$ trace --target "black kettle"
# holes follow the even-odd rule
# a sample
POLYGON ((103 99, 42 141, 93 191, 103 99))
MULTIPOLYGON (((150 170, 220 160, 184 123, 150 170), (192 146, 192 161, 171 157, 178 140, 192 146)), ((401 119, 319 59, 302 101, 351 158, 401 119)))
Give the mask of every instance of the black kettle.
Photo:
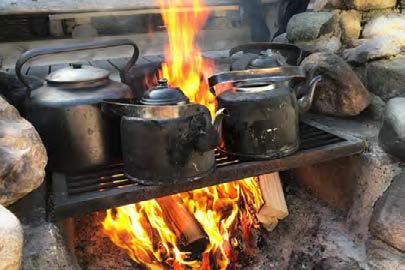
POLYGON ((90 66, 75 65, 53 72, 47 76, 46 80, 42 86, 32 91, 27 77, 22 74, 22 69, 26 62, 41 56, 120 46, 131 46, 134 50, 133 56, 129 61, 128 66, 134 65, 139 55, 138 47, 131 40, 110 40, 108 41, 32 49, 21 55, 16 64, 16 75, 25 86, 27 91, 26 98, 26 116, 38 131, 45 145, 49 158, 49 165, 52 170, 64 172, 79 172, 121 161, 121 149, 116 147, 119 143, 119 122, 110 121, 110 119, 102 114, 99 104, 105 99, 129 99, 133 98, 132 90, 126 85, 109 79, 109 71, 103 69, 90 66))
MULTIPOLYGON (((130 104, 117 101, 107 101, 103 103, 102 108, 105 113, 121 116, 121 133, 125 172, 129 179, 148 185, 165 185, 180 182, 185 182, 207 176, 214 170, 216 165, 214 151, 218 143, 218 133, 211 121, 211 117, 207 108, 202 105, 191 103, 179 88, 169 87, 166 79, 161 79, 158 86, 148 90, 138 104, 130 104)), ((217 116, 217 123, 220 123, 221 116, 217 116)))
POLYGON ((223 83, 232 83, 234 87, 216 96, 218 106, 226 116, 222 119, 222 131, 221 135, 225 145, 221 150, 242 160, 269 159, 280 157, 291 154, 298 150, 300 144, 299 133, 299 113, 309 110, 313 99, 315 88, 321 77, 316 77, 311 80, 306 79, 306 75, 302 67, 290 66, 265 69, 257 69, 220 73, 209 78, 209 82, 212 92, 215 93, 214 86, 223 83), (297 100, 297 92, 306 94, 297 100))
POLYGON ((257 43, 249 43, 232 48, 229 53, 232 60, 230 70, 233 71, 251 69, 264 69, 281 66, 295 66, 299 65, 302 59, 302 52, 300 48, 292 44, 264 42, 259 42, 257 43))

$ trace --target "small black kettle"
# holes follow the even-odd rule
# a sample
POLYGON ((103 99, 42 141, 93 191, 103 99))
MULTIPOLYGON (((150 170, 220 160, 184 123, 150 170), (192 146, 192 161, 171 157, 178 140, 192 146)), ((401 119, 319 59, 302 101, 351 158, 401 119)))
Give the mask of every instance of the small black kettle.
POLYGON ((205 106, 189 102, 189 100, 179 88, 169 87, 166 79, 160 79, 159 85, 147 91, 138 104, 128 104, 112 101, 103 102, 102 108, 106 112, 121 116, 121 135, 125 172, 129 179, 148 185, 168 184, 188 181, 207 176, 214 170, 216 165, 214 151, 218 143, 218 134, 211 121, 210 113, 205 106))

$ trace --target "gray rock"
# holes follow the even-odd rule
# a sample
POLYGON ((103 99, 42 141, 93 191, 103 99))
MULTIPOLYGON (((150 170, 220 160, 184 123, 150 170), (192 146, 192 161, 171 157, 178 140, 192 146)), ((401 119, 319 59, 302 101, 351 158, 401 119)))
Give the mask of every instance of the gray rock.
POLYGON ((30 123, 21 117, 15 108, 9 104, 0 96, 0 204, 8 205, 23 197, 28 193, 37 188, 43 181, 45 174, 45 167, 47 163, 47 158, 46 151, 38 134, 30 123))
MULTIPOLYGON (((378 147, 375 142, 369 142, 369 152, 366 152, 360 155, 360 160, 358 168, 358 177, 354 178, 355 184, 353 204, 347 216, 347 223, 352 233, 356 234, 361 238, 366 238, 369 233, 369 225, 374 209, 374 205, 391 183, 395 176, 400 173, 400 169, 397 164, 392 161, 389 156, 378 147)), ((345 177, 343 172, 341 177, 345 177)))
POLYGON ((316 39, 321 36, 330 33, 338 35, 340 30, 339 27, 339 19, 337 13, 331 12, 304 12, 293 16, 288 23, 287 28, 287 39, 293 42, 298 41, 312 40, 316 39))
POLYGON ((403 50, 405 49, 405 16, 401 15, 394 15, 390 14, 392 15, 380 16, 375 18, 370 21, 365 25, 362 33, 363 37, 368 39, 376 37, 382 37, 380 36, 390 37, 394 39, 399 42, 403 50))
POLYGON ((384 101, 388 101, 390 98, 401 96, 405 97, 405 56, 399 56, 395 58, 387 60, 380 60, 371 62, 366 65, 367 81, 367 87, 369 91, 381 97, 384 101))
POLYGON ((375 120, 382 120, 383 118, 385 106, 385 102, 379 97, 375 95, 371 94, 372 95, 372 99, 370 104, 366 110, 364 112, 368 118, 369 117, 375 120))
POLYGON ((9 270, 19 270, 21 265, 21 261, 23 244, 23 233, 21 225, 18 219, 11 212, 1 205, 0 206, 0 269, 9 270))
POLYGON ((405 97, 403 98, 395 98, 388 101, 385 109, 383 125, 381 128, 379 135, 379 140, 380 144, 385 151, 392 155, 405 161, 405 97))
POLYGON ((287 33, 282 33, 284 34, 281 34, 273 39, 273 42, 280 43, 289 43, 289 40, 287 38, 287 33))
POLYGON ((342 45, 339 37, 334 36, 330 35, 325 35, 321 37, 320 38, 309 41, 299 41, 295 42, 295 45, 299 46, 302 50, 313 53, 318 52, 322 52, 337 53, 340 49, 342 45))
POLYGON ((397 40, 390 37, 378 37, 368 40, 358 47, 347 49, 343 51, 343 58, 350 63, 361 64, 365 63, 372 60, 392 57, 398 55, 401 51, 401 45, 397 40))
POLYGON ((366 244, 366 251, 368 262, 369 269, 374 270, 403 270, 405 263, 405 254, 385 244, 381 241, 376 239, 369 239, 366 244))
POLYGON ((361 27, 361 15, 358 11, 354 10, 350 10, 346 11, 342 11, 340 15, 340 19, 339 21, 342 32, 342 34, 341 38, 343 42, 347 43, 351 41, 351 40, 358 39, 360 35, 361 27))
POLYGON ((354 8, 354 9, 363 11, 390 8, 394 8, 397 2, 397 0, 344 0, 346 6, 350 8, 354 8))
POLYGON ((25 242, 23 250, 23 270, 37 270, 39 269, 44 270, 78 270, 80 269, 75 259, 69 251, 67 250, 65 242, 56 226, 50 223, 44 223, 38 226, 24 226, 24 234, 25 242))
POLYGON ((314 111, 329 115, 340 116, 352 116, 357 115, 367 107, 370 103, 371 98, 369 93, 360 80, 347 63, 343 59, 336 55, 331 53, 316 53, 309 56, 303 61, 301 65, 311 76, 318 75, 322 75, 323 79, 318 85, 316 89, 314 101, 312 108, 314 111))
POLYGON ((387 190, 377 203, 373 215, 370 225, 370 231, 375 237, 404 252, 405 252, 405 179, 405 169, 401 174, 395 177, 387 190))

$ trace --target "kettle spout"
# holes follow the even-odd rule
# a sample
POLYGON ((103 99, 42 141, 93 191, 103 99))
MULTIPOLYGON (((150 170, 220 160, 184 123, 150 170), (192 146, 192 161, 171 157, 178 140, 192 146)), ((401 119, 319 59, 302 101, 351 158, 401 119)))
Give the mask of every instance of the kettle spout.
POLYGON ((322 77, 320 74, 312 79, 308 85, 306 85, 304 86, 308 89, 305 90, 306 94, 298 100, 299 109, 301 113, 306 112, 310 109, 313 102, 315 90, 317 85, 320 80, 321 82, 322 77))
POLYGON ((219 136, 221 137, 222 133, 222 121, 224 117, 229 116, 229 112, 225 109, 227 108, 220 108, 216 113, 213 121, 213 125, 219 136))

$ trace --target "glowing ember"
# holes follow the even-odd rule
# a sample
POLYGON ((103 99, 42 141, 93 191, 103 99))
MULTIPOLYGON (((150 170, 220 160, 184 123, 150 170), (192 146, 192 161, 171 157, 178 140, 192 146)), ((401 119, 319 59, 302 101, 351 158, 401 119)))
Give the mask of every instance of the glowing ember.
MULTIPOLYGON (((132 259, 150 269, 198 269, 209 270, 213 266, 217 269, 227 269, 235 258, 234 248, 239 246, 240 240, 248 242, 251 227, 259 227, 255 215, 263 204, 259 186, 256 177, 233 182, 191 191, 167 197, 172 201, 181 203, 187 213, 191 215, 201 226, 209 241, 203 252, 195 254, 182 248, 182 237, 173 227, 171 220, 171 212, 163 206, 160 199, 146 201, 109 210, 103 223, 104 231, 117 246, 126 250, 132 259)), ((180 87, 192 102, 196 102, 207 106, 212 114, 215 113, 215 97, 210 93, 206 78, 214 72, 214 65, 202 57, 201 52, 195 43, 196 34, 203 27, 208 15, 207 9, 200 0, 187 1, 183 0, 159 0, 163 19, 168 32, 169 42, 165 49, 165 62, 160 75, 168 79, 170 85, 180 87), (180 7, 190 5, 190 1, 192 6, 192 12, 175 12, 180 7)))

